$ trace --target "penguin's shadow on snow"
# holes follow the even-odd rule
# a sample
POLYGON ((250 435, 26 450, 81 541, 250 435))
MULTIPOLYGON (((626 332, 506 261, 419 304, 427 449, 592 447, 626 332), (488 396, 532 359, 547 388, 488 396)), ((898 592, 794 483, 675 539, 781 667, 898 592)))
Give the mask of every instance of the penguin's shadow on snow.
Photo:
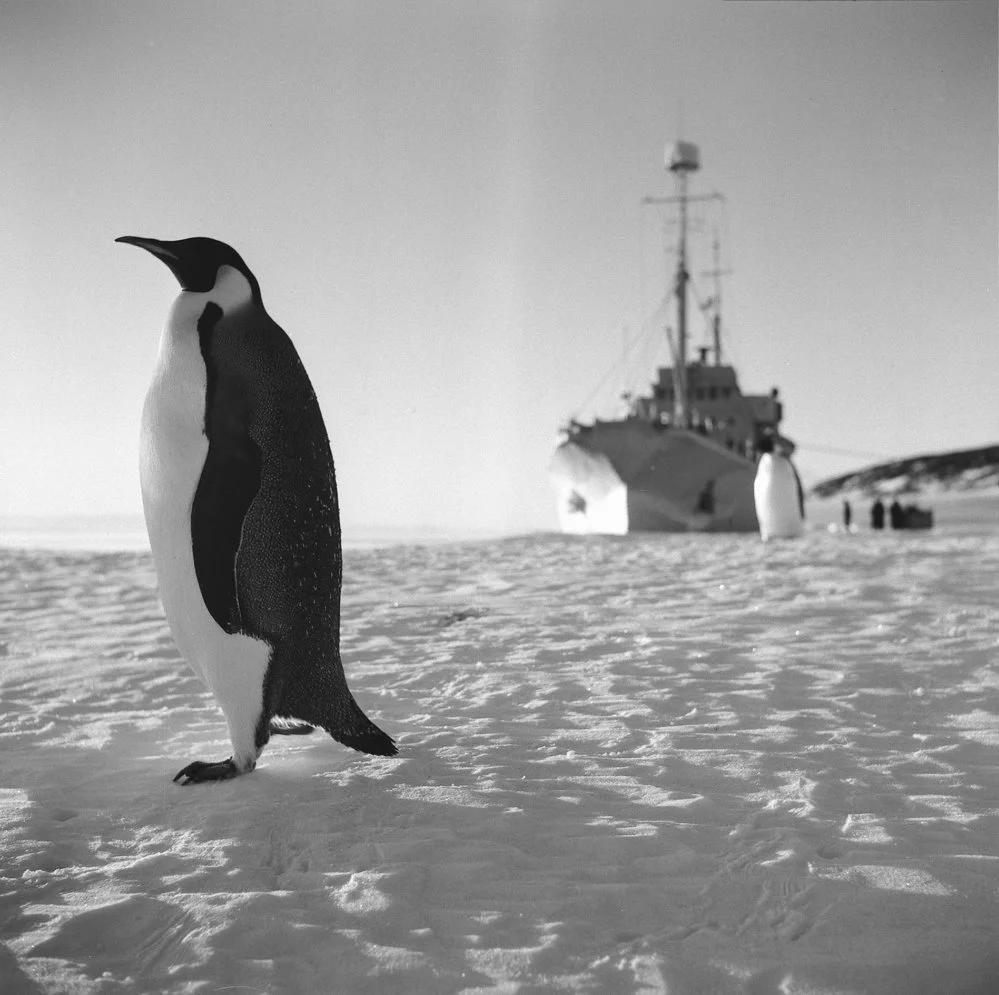
MULTIPOLYGON (((14 823, 5 844, 5 865, 15 884, 0 897, 0 992, 33 994, 42 991, 4 944, 49 923, 51 916, 38 907, 66 905, 67 896, 91 888, 95 877, 134 883, 125 888, 140 894, 167 869, 137 853, 136 833, 151 821, 136 814, 140 807, 148 811, 152 800, 147 790, 162 764, 138 759, 123 770, 120 758, 100 750, 75 747, 49 747, 40 751, 15 750, 8 754, 0 787, 26 796, 22 818, 14 823)), ((78 963, 87 974, 91 946, 100 947, 99 934, 107 914, 104 907, 83 909, 64 917, 56 930, 28 952, 21 965, 33 957, 52 957, 78 963)), ((150 910, 164 912, 171 921, 178 912, 170 903, 157 902, 144 910, 148 922, 150 910)), ((118 915, 122 912, 116 903, 106 907, 118 915)), ((120 944, 109 935, 109 949, 120 944)), ((133 910, 125 918, 138 920, 133 910)))
POLYGON ((45 995, 43 988, 21 969, 14 954, 4 943, 0 941, 0 989, 6 995, 45 995))

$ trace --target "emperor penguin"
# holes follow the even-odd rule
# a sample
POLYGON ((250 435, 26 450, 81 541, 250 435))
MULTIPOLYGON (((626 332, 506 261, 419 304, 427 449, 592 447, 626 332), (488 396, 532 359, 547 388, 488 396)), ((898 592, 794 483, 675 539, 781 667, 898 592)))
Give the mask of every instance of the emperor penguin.
POLYGON ((164 611, 181 654, 212 692, 225 717, 232 745, 231 758, 188 763, 173 779, 184 784, 225 779, 251 771, 272 733, 308 733, 317 725, 342 744, 367 754, 396 755, 395 742, 368 719, 347 688, 339 648, 342 559, 337 487, 331 449, 316 394, 292 342, 264 309, 258 281, 237 252, 225 243, 201 236, 171 241, 125 235, 115 240, 143 248, 166 264, 181 285, 161 337, 157 364, 143 409, 140 442, 140 478, 144 511, 164 611))
POLYGON ((800 479, 789 457, 781 452, 779 446, 771 436, 765 436, 756 448, 761 453, 754 482, 755 507, 762 539, 800 537, 804 531, 804 494, 800 479))

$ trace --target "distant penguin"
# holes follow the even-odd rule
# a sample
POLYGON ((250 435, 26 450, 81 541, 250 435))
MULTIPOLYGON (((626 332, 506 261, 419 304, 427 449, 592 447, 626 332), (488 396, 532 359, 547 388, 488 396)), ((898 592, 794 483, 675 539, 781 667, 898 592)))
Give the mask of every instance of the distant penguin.
POLYGON ((762 539, 800 537, 804 531, 804 494, 800 480, 790 460, 775 448, 774 439, 766 436, 757 447, 761 454, 754 483, 755 507, 762 539))
POLYGON ((344 745, 368 754, 396 755, 395 742, 367 718, 347 688, 339 652, 342 559, 337 490, 330 446, 316 395, 292 342, 264 310, 259 283, 239 255, 225 243, 201 237, 170 241, 126 235, 116 240, 146 249, 168 266, 182 287, 162 332, 157 366, 143 408, 140 447, 140 477, 145 516, 164 609, 176 643, 193 670, 210 688, 226 717, 233 751, 230 758, 216 762, 194 761, 173 778, 184 783, 226 779, 251 771, 272 733, 306 733, 319 726, 344 745))

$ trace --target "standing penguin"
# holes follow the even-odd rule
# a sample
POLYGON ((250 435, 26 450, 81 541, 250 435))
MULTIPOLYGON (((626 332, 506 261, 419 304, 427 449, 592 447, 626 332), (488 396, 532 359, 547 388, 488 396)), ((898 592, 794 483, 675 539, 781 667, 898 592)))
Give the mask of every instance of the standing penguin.
POLYGON ((126 235, 116 240, 146 249, 168 266, 181 285, 162 335, 157 365, 143 410, 140 447, 140 476, 145 516, 164 609, 176 644, 194 671, 210 688, 225 715, 233 748, 232 757, 216 762, 194 761, 174 777, 184 783, 226 779, 252 770, 271 733, 308 732, 318 725, 343 744, 368 754, 396 755, 395 742, 366 717, 347 688, 339 653, 342 554, 334 463, 316 395, 291 340, 265 312, 257 280, 239 255, 225 243, 201 237, 170 241, 126 235))
POLYGON ((800 537, 804 531, 804 492, 799 478, 791 460, 776 449, 773 437, 765 436, 757 447, 761 454, 754 483, 755 507, 762 539, 800 537))

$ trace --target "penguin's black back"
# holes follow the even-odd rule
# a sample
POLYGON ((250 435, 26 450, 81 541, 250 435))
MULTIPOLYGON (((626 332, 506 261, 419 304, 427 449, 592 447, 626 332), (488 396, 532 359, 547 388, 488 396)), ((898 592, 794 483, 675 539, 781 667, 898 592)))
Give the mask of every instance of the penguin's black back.
POLYGON ((256 300, 226 314, 215 304, 208 304, 199 323, 199 338, 207 372, 205 431, 210 445, 192 509, 192 538, 197 576, 207 606, 220 627, 266 640, 274 648, 265 682, 263 728, 274 714, 321 725, 342 743, 367 752, 391 755, 396 752, 393 741, 366 718, 347 689, 339 654, 340 599, 342 576, 341 534, 334 464, 323 419, 313 387, 291 340, 256 300))

